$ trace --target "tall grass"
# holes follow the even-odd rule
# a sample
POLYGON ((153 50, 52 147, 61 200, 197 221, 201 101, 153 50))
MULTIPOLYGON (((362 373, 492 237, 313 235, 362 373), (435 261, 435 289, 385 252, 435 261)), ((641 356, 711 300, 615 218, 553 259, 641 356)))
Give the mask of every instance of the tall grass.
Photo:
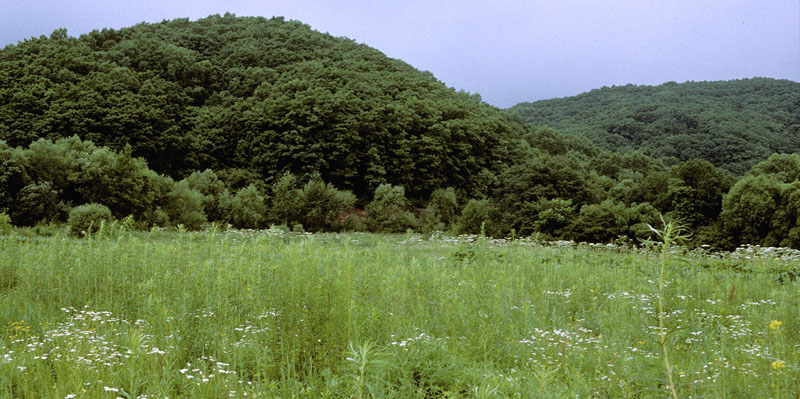
POLYGON ((278 235, 254 232, 152 233, 116 233, 76 240, 64 234, 46 238, 0 237, 0 397, 17 398, 116 397, 163 398, 275 397, 320 398, 381 397, 413 398, 500 397, 664 397, 673 385, 685 397, 790 397, 798 391, 799 323, 797 316, 800 295, 797 281, 778 281, 771 271, 781 266, 768 259, 734 260, 676 254, 661 297, 652 288, 659 281, 658 254, 619 253, 582 248, 566 249, 485 240, 425 239, 418 236, 332 235, 278 235), (664 347, 669 350, 674 383, 664 381, 664 347), (669 340, 660 338, 659 331, 669 331, 669 340), (731 286, 737 286, 735 298, 730 298, 731 286))

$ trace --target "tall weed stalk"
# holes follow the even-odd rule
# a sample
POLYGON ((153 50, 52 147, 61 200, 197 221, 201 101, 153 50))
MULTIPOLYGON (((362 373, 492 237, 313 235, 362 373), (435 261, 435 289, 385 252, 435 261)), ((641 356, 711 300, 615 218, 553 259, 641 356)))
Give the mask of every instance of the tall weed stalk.
POLYGON ((664 313, 665 281, 666 267, 669 261, 670 255, 670 248, 674 245, 689 238, 689 234, 685 233, 685 230, 678 221, 674 221, 666 222, 662 216, 663 229, 657 229, 649 225, 650 230, 654 232, 658 238, 658 241, 644 241, 647 243, 660 250, 659 261, 658 295, 657 294, 658 305, 659 341, 663 356, 665 370, 671 395, 673 399, 677 399, 678 397, 672 373, 672 365, 669 359, 669 351, 667 345, 667 336, 664 318, 664 313))

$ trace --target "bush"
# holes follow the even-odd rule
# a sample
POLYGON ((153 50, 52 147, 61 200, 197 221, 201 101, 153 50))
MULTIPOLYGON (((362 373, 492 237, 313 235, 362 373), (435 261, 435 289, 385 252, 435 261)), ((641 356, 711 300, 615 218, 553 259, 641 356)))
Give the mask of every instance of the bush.
POLYGON ((200 192, 203 196, 203 203, 204 211, 209 221, 214 221, 218 222, 225 221, 225 218, 219 204, 220 197, 226 188, 224 183, 222 182, 214 171, 210 169, 207 169, 202 172, 195 172, 186 178, 189 187, 196 191, 200 192))
POLYGON ((203 211, 203 195, 189 187, 188 183, 184 180, 174 185, 167 195, 166 213, 168 214, 171 222, 175 225, 181 225, 190 230, 199 230, 206 222, 206 217, 203 211))
POLYGON ((405 210, 407 203, 405 196, 405 189, 401 186, 393 186, 389 184, 382 184, 376 189, 373 201, 366 206, 367 218, 367 223, 370 230, 378 232, 405 232, 407 229, 416 227, 416 220, 413 214, 405 210))
POLYGON ((634 204, 630 206, 608 199, 598 204, 584 205, 580 210, 579 215, 571 226, 574 235, 573 238, 579 241, 594 242, 609 242, 624 236, 626 240, 633 241, 646 238, 651 238, 652 232, 647 224, 656 225, 659 218, 659 213, 650 203, 634 204))
POLYGON ((297 222, 300 215, 302 205, 300 199, 303 193, 297 187, 297 180, 295 176, 289 172, 285 172, 272 186, 272 197, 271 220, 281 224, 287 225, 297 222))
POLYGON ((452 187, 447 187, 449 188, 435 190, 431 195, 428 205, 442 223, 449 225, 454 222, 457 215, 458 208, 457 197, 455 191, 452 187))
POLYGON ((72 233, 79 236, 90 234, 97 232, 102 224, 112 221, 112 215, 110 209, 104 205, 95 203, 76 206, 70 211, 68 219, 68 224, 72 233))
POLYGON ((63 220, 64 205, 59 200, 60 191, 56 190, 51 182, 47 181, 38 184, 31 184, 26 186, 18 193, 15 205, 16 211, 12 216, 16 225, 27 226, 32 226, 41 222, 50 222, 63 220))
POLYGON ((461 215, 458 220, 457 230, 458 234, 480 234, 483 224, 489 222, 490 206, 489 201, 485 199, 481 200, 471 199, 466 205, 462 211, 461 215))
POLYGON ((232 206, 230 210, 230 222, 234 227, 255 229, 261 227, 265 219, 265 215, 267 210, 264 197, 252 183, 249 186, 241 189, 232 197, 232 206))
POLYGON ((445 230, 446 226, 441 220, 438 212, 430 205, 420 211, 417 217, 417 232, 422 233, 429 233, 435 231, 441 231, 445 230))
POLYGON ((347 191, 337 190, 331 183, 326 184, 317 174, 305 185, 301 193, 300 202, 302 205, 302 216, 300 219, 307 230, 312 232, 321 231, 334 231, 340 229, 341 225, 339 219, 341 215, 355 204, 356 199, 354 195, 347 191))
POLYGON ((0 234, 9 234, 12 229, 13 225, 12 225, 10 216, 7 213, 3 212, 1 213, 0 214, 0 234))

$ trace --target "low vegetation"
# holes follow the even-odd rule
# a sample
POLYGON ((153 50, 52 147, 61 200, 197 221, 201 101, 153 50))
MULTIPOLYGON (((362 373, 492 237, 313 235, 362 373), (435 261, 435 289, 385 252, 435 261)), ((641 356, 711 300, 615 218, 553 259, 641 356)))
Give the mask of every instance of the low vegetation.
POLYGON ((435 398, 544 397, 665 397, 673 388, 679 397, 794 397, 800 375, 800 325, 796 316, 800 282, 785 273, 798 265, 798 254, 785 251, 779 256, 750 248, 725 256, 664 246, 666 257, 645 249, 566 243, 543 246, 532 240, 498 240, 478 236, 331 234, 287 233, 279 229, 262 231, 136 232, 115 223, 101 234, 79 239, 58 230, 53 237, 28 237, 23 229, 0 237, 0 298, 5 308, 0 314, 0 397, 59 397, 204 398, 243 397, 351 398, 356 397, 435 398), (669 355, 670 387, 663 354, 669 355))

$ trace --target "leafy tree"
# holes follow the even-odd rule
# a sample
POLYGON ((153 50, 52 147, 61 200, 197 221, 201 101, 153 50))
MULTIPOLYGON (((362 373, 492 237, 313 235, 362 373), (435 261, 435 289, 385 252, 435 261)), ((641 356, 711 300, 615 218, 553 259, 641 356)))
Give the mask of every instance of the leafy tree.
POLYGON ((205 214, 203 212, 203 195, 197 191, 191 189, 186 181, 181 181, 173 185, 173 186, 166 196, 166 205, 164 210, 169 217, 170 222, 176 225, 181 225, 190 230, 199 230, 207 221, 205 214))
POLYGON ((449 225, 454 222, 458 212, 458 203, 456 194, 454 188, 449 187, 434 190, 428 203, 431 212, 445 225, 449 225))
POLYGON ((284 225, 288 225, 293 224, 299 221, 302 205, 301 201, 302 193, 297 187, 297 179, 292 173, 286 172, 273 184, 272 191, 272 204, 271 215, 272 220, 276 220, 284 225))
MULTIPOLYGON (((524 121, 537 126, 545 126, 585 137, 595 144, 614 151, 633 149, 673 164, 694 159, 704 159, 726 172, 735 175, 743 175, 752 165, 776 152, 794 153, 800 151, 800 135, 798 130, 797 105, 800 100, 800 83, 787 80, 757 78, 743 80, 712 82, 689 82, 682 84, 665 84, 658 86, 625 86, 605 87, 572 97, 517 104, 510 109, 519 114, 524 121)), ((612 176, 620 168, 630 167, 608 160, 599 166, 612 176)))
POLYGON ((350 209, 355 204, 356 200, 355 196, 350 192, 338 190, 329 183, 324 183, 319 175, 315 175, 306 183, 301 192, 300 201, 302 205, 302 216, 300 219, 305 229, 312 232, 327 230, 329 231, 338 229, 340 224, 340 218, 346 210, 350 209))
POLYGON ((367 224, 370 230, 384 232, 403 232, 407 229, 412 228, 416 225, 415 217, 410 212, 406 210, 407 204, 407 200, 405 196, 405 189, 401 186, 393 186, 389 184, 383 184, 376 188, 373 201, 367 205, 366 209, 367 215, 367 224))
POLYGON ((10 147, 4 142, 0 140, 0 213, 7 212, 10 208, 14 206, 14 202, 19 191, 31 181, 30 177, 27 174, 23 151, 19 149, 14 149, 10 147))
POLYGON ((220 206, 220 197, 226 188, 225 184, 222 182, 214 171, 210 169, 206 169, 202 172, 194 172, 185 179, 190 188, 203 194, 203 209, 209 221, 222 221, 226 218, 220 206))
POLYGON ((30 184, 22 188, 17 195, 13 212, 11 216, 14 224, 20 226, 31 226, 41 222, 50 222, 62 220, 64 215, 66 206, 59 201, 59 192, 53 186, 52 182, 47 181, 39 183, 30 184))
POLYGON ((571 226, 574 235, 579 241, 598 242, 608 242, 618 238, 623 238, 627 240, 635 240, 649 237, 651 233, 646 224, 655 225, 660 216, 658 212, 651 204, 636 204, 630 206, 610 200, 606 200, 598 204, 584 205, 580 210, 579 214, 571 226))
POLYGON ((723 200, 723 209, 720 218, 723 222, 727 235, 733 238, 735 244, 742 243, 761 244, 771 229, 771 218, 780 203, 781 189, 780 184, 777 180, 765 175, 747 176, 737 182, 723 200))
POLYGON ((470 199, 464 207, 458 220, 457 225, 457 232, 460 234, 477 234, 485 231, 486 224, 489 222, 491 207, 489 200, 483 199, 485 200, 470 199))
POLYGON ((232 198, 231 203, 229 220, 232 225, 239 228, 246 228, 255 229, 263 226, 266 215, 267 208, 265 204, 265 199, 253 184, 241 189, 232 198))

